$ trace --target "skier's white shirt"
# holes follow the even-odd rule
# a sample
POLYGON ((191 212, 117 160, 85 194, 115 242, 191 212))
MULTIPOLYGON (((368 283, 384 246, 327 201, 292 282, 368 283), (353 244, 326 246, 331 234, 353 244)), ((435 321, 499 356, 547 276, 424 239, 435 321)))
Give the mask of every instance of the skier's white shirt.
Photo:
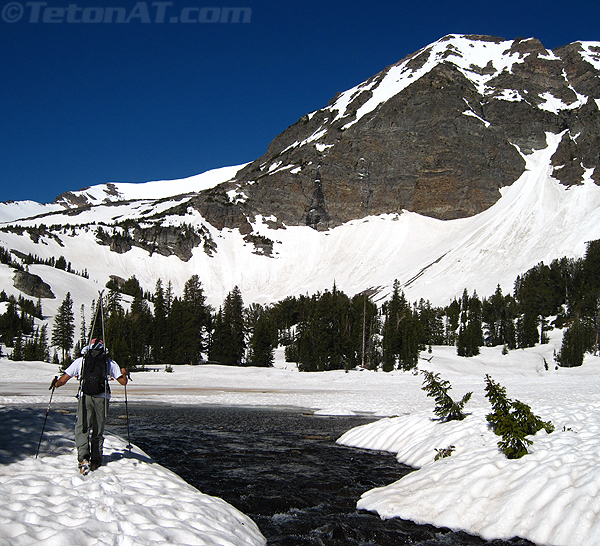
MULTIPOLYGON (((84 357, 79 357, 71 363, 71 365, 63 372, 71 377, 75 377, 79 378, 81 374, 84 361, 84 357)), ((115 379, 121 376, 121 371, 118 365, 112 359, 108 358, 108 374, 107 374, 110 379, 115 379)), ((110 393, 105 392, 94 396, 94 397, 105 398, 110 399, 110 393)))

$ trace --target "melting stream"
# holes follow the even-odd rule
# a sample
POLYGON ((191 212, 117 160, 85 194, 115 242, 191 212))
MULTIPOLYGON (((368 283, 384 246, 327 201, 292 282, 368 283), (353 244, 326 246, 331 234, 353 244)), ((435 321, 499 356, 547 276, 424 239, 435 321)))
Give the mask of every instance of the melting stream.
MULTIPOLYGON (((356 503, 362 493, 372 488, 390 484, 413 470, 398 463, 394 455, 339 446, 334 441, 350 428, 373 421, 365 416, 321 417, 299 410, 202 406, 136 405, 129 404, 131 440, 161 465, 173 471, 204 493, 221 498, 253 519, 271 546, 342 546, 453 545, 534 546, 524 539, 486 541, 468 534, 395 519, 382 521, 376 514, 356 510, 356 503)), ((127 434, 124 421, 113 418, 124 413, 124 407, 113 407, 111 429, 123 437, 127 434)))

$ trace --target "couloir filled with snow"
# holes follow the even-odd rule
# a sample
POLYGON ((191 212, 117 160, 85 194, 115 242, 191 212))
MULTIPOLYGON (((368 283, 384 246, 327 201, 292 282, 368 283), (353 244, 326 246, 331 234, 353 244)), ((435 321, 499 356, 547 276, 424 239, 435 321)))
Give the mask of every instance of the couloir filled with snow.
MULTIPOLYGON (((364 370, 301 373, 284 361, 281 349, 276 352, 276 367, 267 369, 209 366, 175 366, 172 374, 159 367, 153 372, 135 374, 127 390, 129 405, 146 401, 188 404, 244 405, 309 408, 321 415, 368 413, 380 418, 376 422, 349 431, 337 441, 347 445, 396 453, 399 461, 420 469, 385 487, 367 492, 357 502, 359 508, 378 512, 383 518, 398 517, 460 529, 491 539, 520 536, 546 546, 593 546, 600 542, 600 467, 596 458, 600 451, 600 357, 587 355, 583 367, 571 369, 557 368, 552 355, 560 347, 561 331, 554 330, 549 344, 503 354, 501 348, 483 348, 479 357, 459 358, 454 347, 436 347, 420 356, 419 369, 435 371, 452 384, 451 396, 458 398, 472 390, 465 421, 444 423, 434 420, 434 402, 422 389, 422 376, 414 372, 376 372, 364 370), (555 424, 555 432, 533 435, 529 454, 518 460, 507 460, 497 447, 498 438, 488 429, 485 417, 491 408, 483 392, 486 373, 506 388, 508 397, 529 404, 536 415, 555 424), (451 457, 434 461, 437 450, 455 446, 451 457)), ((47 384, 56 373, 56 365, 37 362, 15 362, 0 359, 0 423, 2 443, 0 450, 0 542, 11 545, 84 543, 92 536, 101 544, 198 544, 217 545, 265 544, 254 523, 221 500, 201 494, 135 448, 129 453, 126 440, 109 434, 105 451, 107 464, 84 478, 77 474, 72 425, 66 416, 51 410, 39 457, 34 457, 48 400, 47 384)), ((76 386, 73 381, 55 392, 53 403, 75 403, 76 386)), ((117 385, 113 390, 114 400, 123 402, 123 389, 117 385)), ((131 422, 133 440, 136 422, 131 422)))

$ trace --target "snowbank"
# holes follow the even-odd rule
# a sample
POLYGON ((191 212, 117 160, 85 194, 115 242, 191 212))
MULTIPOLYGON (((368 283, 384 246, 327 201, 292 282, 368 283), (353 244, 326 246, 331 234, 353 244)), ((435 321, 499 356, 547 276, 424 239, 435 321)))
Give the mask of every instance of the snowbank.
POLYGON ((261 546, 266 542, 256 526, 251 520, 220 499, 202 494, 173 473, 155 463, 139 449, 128 450, 125 441, 108 433, 105 442, 105 466, 83 477, 77 472, 72 418, 55 412, 48 418, 43 444, 37 460, 35 454, 46 411, 15 406, 0 408, 0 435, 3 439, 0 456, 0 543, 10 545, 147 545, 159 544, 223 546, 261 546))
POLYGON ((494 349, 483 349, 480 356, 467 359, 456 358, 453 347, 437 347, 431 363, 422 363, 420 367, 438 372, 454 386, 449 395, 458 400, 470 389, 475 394, 465 408, 469 415, 464 421, 443 423, 435 419, 433 412, 434 402, 429 398, 429 409, 382 420, 347 432, 337 441, 345 445, 396 453, 399 461, 419 470, 388 486, 366 492, 358 502, 358 508, 377 512, 383 519, 396 517, 453 529, 462 529, 487 539, 521 537, 545 546, 597 546, 600 542, 600 467, 600 405, 597 394, 600 386, 600 357, 587 356, 583 367, 573 369, 557 369, 552 358, 553 349, 559 345, 560 332, 554 331, 550 345, 515 351, 505 356, 494 349), (487 426, 486 415, 492 410, 484 395, 484 376, 487 372, 507 389, 507 397, 527 403, 539 417, 554 424, 555 430, 551 435, 542 431, 533 436, 529 454, 518 460, 508 460, 497 447, 498 437, 487 426), (438 452, 453 447, 450 457, 435 459, 438 452))
POLYGON ((425 411, 413 415, 383 420, 348 432, 338 441, 345 445, 396 452, 400 461, 421 469, 388 486, 366 492, 358 503, 358 508, 375 511, 383 518, 397 517, 454 529, 466 529, 487 539, 509 539, 516 535, 544 545, 595 546, 600 542, 600 466, 597 461, 600 450, 600 404, 582 404, 571 407, 547 409, 537 412, 543 419, 549 419, 558 427, 552 434, 541 432, 531 438, 534 442, 529 454, 518 460, 508 460, 497 448, 498 437, 486 427, 485 410, 476 410, 462 422, 441 423, 432 419, 432 413, 425 411), (456 447, 451 456, 434 461, 437 451, 452 446, 456 447))

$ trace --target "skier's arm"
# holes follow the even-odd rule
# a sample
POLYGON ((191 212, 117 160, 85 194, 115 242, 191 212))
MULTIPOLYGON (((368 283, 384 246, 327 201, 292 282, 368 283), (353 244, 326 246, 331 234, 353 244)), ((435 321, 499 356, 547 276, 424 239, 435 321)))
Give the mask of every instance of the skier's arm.
POLYGON ((119 368, 119 367, 115 362, 111 360, 111 374, 121 385, 125 386, 128 381, 128 373, 127 369, 123 367, 119 368), (120 373, 122 375, 117 375, 120 373))
POLYGON ((66 384, 69 379, 74 376, 78 376, 80 372, 81 359, 76 359, 65 371, 62 376, 58 379, 54 378, 51 384, 50 388, 56 387, 57 388, 66 384))
POLYGON ((65 373, 57 380, 53 380, 53 385, 51 385, 51 387, 53 386, 57 388, 66 384, 69 379, 71 378, 71 376, 65 373))
POLYGON ((116 378, 116 379, 120 384, 124 386, 126 385, 128 381, 127 372, 125 369, 122 369, 122 375, 116 378))

